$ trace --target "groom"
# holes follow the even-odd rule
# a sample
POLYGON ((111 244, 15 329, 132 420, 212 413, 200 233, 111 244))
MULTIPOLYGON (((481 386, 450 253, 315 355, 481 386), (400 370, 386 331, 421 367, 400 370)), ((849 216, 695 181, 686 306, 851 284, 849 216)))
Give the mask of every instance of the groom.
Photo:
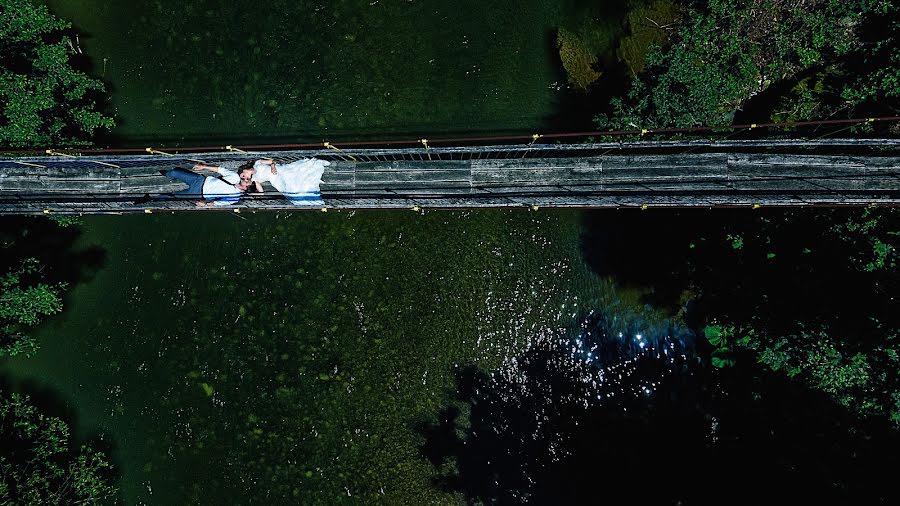
MULTIPOLYGON (((207 170, 218 173, 218 176, 205 176, 192 171, 179 168, 159 171, 164 176, 181 181, 188 185, 187 189, 165 195, 158 196, 159 199, 173 199, 189 197, 202 197, 194 204, 199 207, 231 205, 237 203, 241 197, 252 185, 254 170, 252 164, 242 165, 237 172, 221 167, 198 164, 193 166, 193 170, 207 170)), ((144 203, 152 199, 147 195, 136 203, 144 203)))

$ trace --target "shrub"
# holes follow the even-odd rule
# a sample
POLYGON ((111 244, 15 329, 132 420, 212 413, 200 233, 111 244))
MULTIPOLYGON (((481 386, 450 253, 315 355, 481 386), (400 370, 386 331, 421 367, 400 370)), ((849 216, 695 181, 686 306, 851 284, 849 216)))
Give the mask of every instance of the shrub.
POLYGON ((67 505, 72 504, 89 505, 104 504, 114 497, 116 490, 111 484, 111 466, 103 453, 86 446, 75 449, 70 446, 69 427, 63 420, 45 415, 31 404, 28 397, 15 394, 7 397, 0 392, 0 429, 3 441, 3 450, 0 454, 0 503, 27 505, 67 505))

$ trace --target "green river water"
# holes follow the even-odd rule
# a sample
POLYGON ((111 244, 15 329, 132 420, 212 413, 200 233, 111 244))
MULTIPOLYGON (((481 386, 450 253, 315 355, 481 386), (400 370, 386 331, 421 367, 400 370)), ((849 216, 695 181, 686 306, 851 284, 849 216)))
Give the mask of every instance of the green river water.
POLYGON ((391 503, 448 499, 429 485, 433 470, 417 451, 422 441, 413 426, 435 414, 454 387, 454 372, 471 365, 490 370, 514 367, 513 360, 534 342, 555 340, 580 309, 600 307, 624 316, 633 305, 619 299, 609 285, 587 272, 578 254, 579 214, 572 212, 491 211, 450 213, 291 213, 209 217, 205 216, 99 217, 86 219, 79 247, 97 245, 106 250, 105 263, 92 280, 71 291, 64 313, 40 329, 41 350, 35 358, 11 360, 2 368, 18 382, 36 382, 73 407, 81 436, 103 433, 112 445, 127 503, 220 503, 226 499, 286 501, 298 496, 311 503, 362 497, 391 503))
MULTIPOLYGON (((68 409, 79 437, 101 437, 109 446, 126 504, 333 503, 338 501, 418 504, 452 502, 459 499, 433 486, 434 468, 421 454, 417 424, 434 417, 455 387, 455 372, 473 365, 485 371, 515 371, 515 358, 534 343, 555 340, 580 310, 599 308, 624 319, 657 316, 588 271, 579 253, 580 212, 476 211, 472 212, 353 212, 109 217, 85 217, 77 248, 96 246, 105 251, 103 268, 68 294, 65 311, 36 331, 43 348, 35 358, 9 360, 0 367, 13 387, 44 393, 68 409)), ((109 109, 118 121, 109 144, 158 146, 387 137, 405 134, 519 132, 578 125, 588 118, 572 115, 572 98, 555 47, 555 30, 568 19, 587 16, 601 20, 610 41, 621 34, 623 7, 586 8, 587 2, 362 0, 325 2, 131 1, 51 0, 52 11, 73 22, 94 74, 109 84, 109 109)))
POLYGON ((214 0, 128 2, 121 0, 54 0, 47 2, 57 14, 72 21, 82 34, 80 47, 91 57, 92 73, 111 85, 110 109, 119 121, 114 133, 118 143, 143 143, 195 145, 240 144, 250 140, 281 141, 390 137, 406 134, 475 133, 513 131, 531 132, 549 125, 572 126, 563 106, 572 100, 555 46, 557 28, 569 19, 597 17, 604 20, 596 29, 611 39, 622 33, 623 7, 597 9, 603 3, 574 0, 485 1, 349 0, 326 2, 274 0, 261 3, 214 0))

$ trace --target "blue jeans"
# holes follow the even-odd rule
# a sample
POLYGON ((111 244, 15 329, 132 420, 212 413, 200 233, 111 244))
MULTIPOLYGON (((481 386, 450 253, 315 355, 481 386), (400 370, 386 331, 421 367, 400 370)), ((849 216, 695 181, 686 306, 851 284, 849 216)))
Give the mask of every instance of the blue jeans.
POLYGON ((182 198, 189 198, 200 199, 204 198, 202 191, 206 177, 191 171, 179 168, 175 168, 167 172, 168 177, 182 181, 188 185, 187 189, 171 193, 171 194, 160 195, 161 199, 182 198))

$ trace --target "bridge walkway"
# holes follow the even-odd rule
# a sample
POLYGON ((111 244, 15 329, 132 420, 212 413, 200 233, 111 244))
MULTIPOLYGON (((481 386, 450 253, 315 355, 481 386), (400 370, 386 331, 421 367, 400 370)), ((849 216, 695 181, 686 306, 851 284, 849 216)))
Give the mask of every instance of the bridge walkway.
MULTIPOLYGON (((184 201, 156 201, 136 205, 138 197, 180 190, 185 186, 160 175, 159 171, 202 163, 235 167, 256 158, 273 158, 281 164, 311 156, 331 161, 320 185, 325 208, 347 209, 380 208, 573 207, 599 208, 890 205, 900 204, 900 139, 832 139, 815 141, 676 141, 475 146, 428 148, 369 149, 365 148, 243 152, 235 151, 86 156, 73 155, 8 157, 0 160, 0 214, 96 214, 186 210, 202 212, 224 208, 198 208, 184 201)), ((234 210, 310 209, 294 205, 269 186, 264 194, 242 200, 234 210)))

